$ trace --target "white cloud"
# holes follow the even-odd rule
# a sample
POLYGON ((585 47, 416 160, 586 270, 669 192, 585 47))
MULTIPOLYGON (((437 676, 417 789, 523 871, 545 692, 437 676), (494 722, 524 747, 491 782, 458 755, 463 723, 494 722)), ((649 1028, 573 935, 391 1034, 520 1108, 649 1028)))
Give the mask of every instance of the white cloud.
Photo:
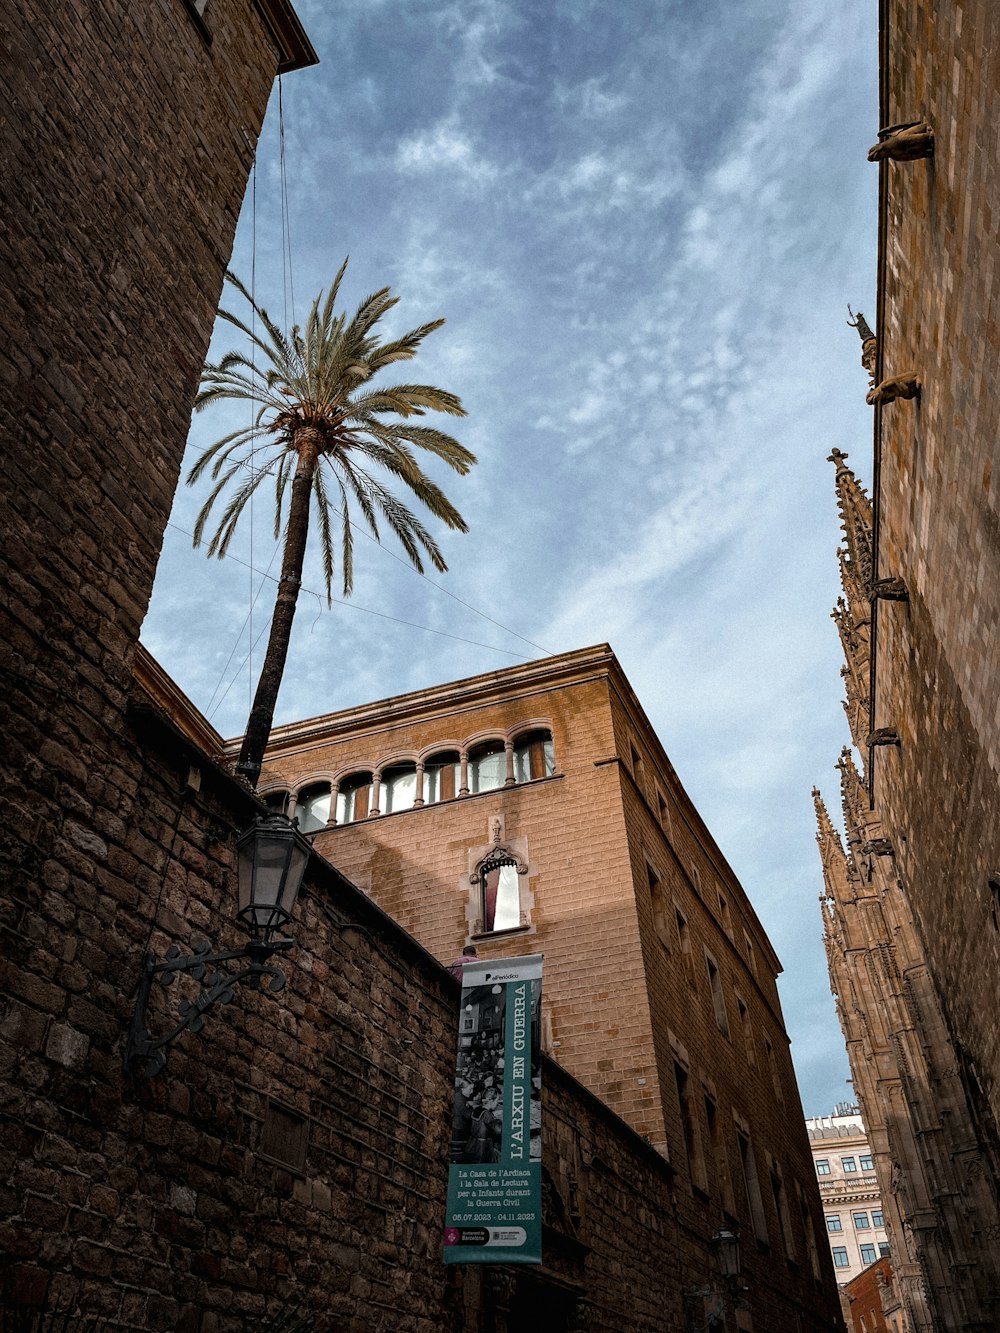
POLYGON ((404 138, 399 143, 396 154, 396 168, 405 173, 428 174, 443 171, 454 173, 467 180, 480 185, 495 180, 500 173, 499 168, 474 146, 471 140, 458 126, 456 117, 450 117, 429 129, 404 138))

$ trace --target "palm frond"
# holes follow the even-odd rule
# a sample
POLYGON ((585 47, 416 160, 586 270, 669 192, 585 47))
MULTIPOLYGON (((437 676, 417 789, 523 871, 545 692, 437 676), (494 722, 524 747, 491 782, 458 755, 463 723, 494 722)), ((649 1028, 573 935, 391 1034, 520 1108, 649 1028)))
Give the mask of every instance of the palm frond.
POLYGON ((328 606, 332 604, 332 583, 334 571, 334 556, 330 514, 330 503, 327 495, 322 468, 317 468, 314 478, 314 497, 318 512, 320 530, 321 550, 328 606))
POLYGON ((328 289, 319 293, 302 324, 284 332, 233 272, 226 279, 249 304, 254 320, 225 309, 219 316, 246 339, 249 347, 233 347, 203 369, 196 410, 224 400, 253 402, 253 424, 232 430, 203 451, 186 476, 190 485, 209 475, 213 484, 194 527, 196 545, 211 531, 208 554, 224 556, 247 505, 266 476, 274 475, 274 531, 279 539, 301 445, 295 444, 299 430, 305 428, 320 457, 312 478, 328 600, 331 596, 338 547, 344 595, 352 592, 354 547, 352 508, 377 541, 383 524, 391 531, 414 567, 422 572, 427 560, 442 572, 446 567, 440 548, 421 520, 393 491, 397 483, 436 519, 455 531, 467 530, 461 514, 420 467, 419 454, 433 456, 462 476, 475 464, 475 456, 450 434, 413 420, 434 411, 462 417, 466 413, 458 396, 428 384, 368 385, 372 378, 389 365, 414 358, 422 342, 445 323, 441 318, 420 324, 398 337, 381 341, 378 323, 398 302, 387 286, 366 295, 350 317, 335 310, 348 263, 344 260, 328 289), (339 536, 334 535, 335 495, 341 500, 339 536), (228 497, 220 515, 215 512, 223 497, 228 497))
POLYGON ((466 475, 477 461, 476 456, 451 436, 432 427, 376 421, 370 423, 366 429, 381 440, 405 441, 440 458, 461 475, 466 475))

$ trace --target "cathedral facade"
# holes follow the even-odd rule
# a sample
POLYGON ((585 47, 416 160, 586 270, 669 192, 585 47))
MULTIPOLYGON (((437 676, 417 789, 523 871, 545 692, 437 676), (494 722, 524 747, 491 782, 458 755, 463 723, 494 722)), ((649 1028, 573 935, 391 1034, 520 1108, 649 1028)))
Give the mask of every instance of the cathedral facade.
POLYGON ((892 1260, 916 1329, 995 1329, 1000 1321, 1000 1136, 1000 1032, 994 1016, 1000 968, 1000 722, 996 689, 1000 611, 997 325, 993 272, 1000 218, 995 136, 1000 93, 989 53, 1000 39, 1000 15, 985 1, 954 8, 929 23, 922 8, 903 0, 882 5, 880 131, 868 157, 879 164, 879 270, 875 329, 858 320, 874 418, 873 484, 870 496, 840 453, 832 457, 845 542, 840 553, 843 595, 833 613, 845 652, 846 707, 853 745, 839 760, 846 847, 815 792, 825 887, 824 913, 831 974, 859 1098, 872 1141, 892 1237, 892 1260))

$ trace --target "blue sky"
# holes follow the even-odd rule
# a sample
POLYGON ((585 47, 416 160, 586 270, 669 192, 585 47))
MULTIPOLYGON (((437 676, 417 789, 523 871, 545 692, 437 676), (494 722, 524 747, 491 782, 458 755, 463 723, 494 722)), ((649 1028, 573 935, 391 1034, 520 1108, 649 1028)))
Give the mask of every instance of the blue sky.
MULTIPOLYGON (((276 96, 260 139, 256 183, 243 211, 232 265, 279 320, 300 318, 349 253, 345 305, 386 284, 401 298, 388 331, 446 316, 414 364, 414 377, 457 391, 470 414, 454 431, 480 458, 469 478, 438 475, 471 531, 441 536, 450 570, 430 583, 409 571, 394 548, 359 540, 351 606, 303 594, 276 721, 288 721, 599 642, 610 641, 685 784, 754 902, 785 966, 781 992, 806 1114, 821 1114, 850 1095, 847 1064, 828 986, 817 899, 822 886, 809 789, 816 782, 837 809, 836 758, 848 735, 841 707, 840 648, 829 614, 837 593, 838 524, 829 451, 843 448, 863 479, 870 473, 871 421, 857 335, 846 324, 848 302, 874 316, 876 171, 864 157, 877 132, 876 20, 868 2, 632 0, 554 5, 524 0, 338 0, 301 0, 297 8, 323 63, 283 79, 290 269, 284 263, 276 96)), ((180 487, 142 639, 223 735, 243 731, 252 676, 243 662, 271 612, 273 583, 249 607, 276 548, 264 499, 228 561, 208 563, 187 536, 204 493, 180 487)), ((220 410, 197 418, 185 467, 233 420, 220 410)), ((323 591, 318 561, 307 568, 306 587, 323 591)))

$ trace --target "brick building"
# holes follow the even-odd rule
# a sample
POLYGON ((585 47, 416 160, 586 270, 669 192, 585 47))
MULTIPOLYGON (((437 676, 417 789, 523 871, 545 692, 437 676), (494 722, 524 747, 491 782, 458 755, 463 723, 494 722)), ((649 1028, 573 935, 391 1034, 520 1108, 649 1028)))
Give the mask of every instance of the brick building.
POLYGON ((775 984, 779 964, 748 899, 685 792, 611 650, 604 645, 276 728, 259 785, 265 801, 296 814, 320 851, 445 964, 472 942, 484 958, 539 952, 545 954, 545 1046, 564 1067, 671 1160, 685 1181, 684 1212, 692 1231, 709 1236, 723 1220, 741 1224, 754 1270, 750 1285, 776 1280, 788 1264, 814 1266, 821 1222, 806 1134, 791 1132, 802 1116, 775 984))
MULTIPOLYGON (((234 838, 262 806, 216 762, 220 741, 136 645, 185 442, 190 412, 257 135, 275 73, 308 64, 316 57, 285 0, 162 0, 129 9, 109 0, 73 0, 59 8, 24 2, 7 15, 3 270, 6 339, 0 357, 2 644, 4 722, 0 1014, 0 1298, 5 1323, 63 1327, 66 1311, 111 1330, 240 1333, 299 1306, 318 1332, 504 1333, 539 1317, 546 1328, 682 1329, 693 1293, 719 1284, 712 1249, 686 1177, 557 1063, 546 1067, 545 1263, 540 1271, 454 1271, 440 1264, 457 988, 437 960, 319 855, 311 859, 294 927, 286 990, 276 997, 245 991, 176 1043, 160 1080, 122 1069, 125 1041, 145 956, 204 937, 223 950, 243 941, 234 919, 234 838)), ((831 1276, 795 1232, 796 1256, 745 1244, 755 1327, 794 1332, 832 1328, 836 1309, 831 1276)), ((170 1025, 171 993, 156 990, 149 1017, 157 1032, 170 1025)))
POLYGON ((1000 100, 994 53, 1000 40, 1000 11, 983 0, 928 13, 910 0, 887 0, 880 10, 880 140, 869 156, 879 161, 879 256, 876 329, 860 326, 875 418, 871 499, 841 455, 833 456, 845 539, 841 565, 845 593, 835 613, 846 656, 847 713, 863 773, 847 750, 840 759, 846 850, 817 795, 830 971, 890 1226, 894 1272, 916 1328, 989 1330, 1000 1326, 1000 1032, 993 1013, 1000 980, 1000 728, 996 691, 1000 594, 997 343, 994 264, 1000 220, 995 134, 1000 100))
POLYGON ((883 1257, 854 1277, 842 1291, 847 1305, 847 1324, 849 1333, 909 1333, 905 1313, 901 1307, 895 1287, 891 1262, 888 1257, 883 1257))
POLYGON ((864 1269, 888 1253, 889 1247, 872 1151, 857 1106, 840 1105, 832 1115, 806 1119, 806 1126, 821 1196, 827 1235, 838 1283, 843 1286, 864 1269))

